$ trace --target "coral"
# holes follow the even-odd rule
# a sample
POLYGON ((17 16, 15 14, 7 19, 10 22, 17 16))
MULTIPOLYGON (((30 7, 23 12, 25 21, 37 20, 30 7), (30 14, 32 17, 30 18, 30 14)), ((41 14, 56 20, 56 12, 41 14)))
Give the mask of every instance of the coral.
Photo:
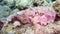
POLYGON ((35 4, 36 2, 38 6, 43 6, 52 7, 54 1, 50 0, 35 0, 35 4))
POLYGON ((53 6, 53 7, 56 11, 58 16, 60 17, 60 0, 56 0, 56 1, 53 6))
POLYGON ((20 0, 16 1, 16 6, 24 7, 28 7, 33 5, 34 1, 35 0, 20 0))
POLYGON ((11 9, 7 6, 0 6, 0 21, 5 22, 7 17, 11 14, 10 13, 11 9))
POLYGON ((15 18, 16 19, 17 19, 23 23, 27 23, 34 24, 47 25, 49 23, 53 23, 56 15, 56 13, 52 8, 46 7, 32 7, 26 10, 20 11, 22 12, 16 12, 18 13, 14 16, 15 18), (53 14, 53 15, 52 16, 52 14, 53 14))
POLYGON ((18 14, 22 16, 18 17, 20 16, 17 17, 21 20, 21 22, 25 23, 29 22, 27 23, 38 24, 39 23, 41 25, 47 25, 49 23, 53 23, 56 15, 56 12, 52 9, 47 8, 49 7, 33 7, 26 10, 21 11, 24 13, 22 14, 18 14), (52 16, 52 14, 53 14, 53 15, 52 16), (48 20, 48 21, 47 22, 47 20, 48 20))

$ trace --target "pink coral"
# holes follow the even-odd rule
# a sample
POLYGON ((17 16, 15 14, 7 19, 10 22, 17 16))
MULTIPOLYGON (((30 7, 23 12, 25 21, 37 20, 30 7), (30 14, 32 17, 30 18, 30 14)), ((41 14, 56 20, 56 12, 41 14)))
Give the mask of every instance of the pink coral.
POLYGON ((52 8, 46 7, 32 7, 28 9, 22 11, 22 14, 21 12, 17 12, 17 15, 16 16, 21 22, 26 23, 34 24, 47 25, 49 23, 53 23, 56 15, 56 13, 52 8))

